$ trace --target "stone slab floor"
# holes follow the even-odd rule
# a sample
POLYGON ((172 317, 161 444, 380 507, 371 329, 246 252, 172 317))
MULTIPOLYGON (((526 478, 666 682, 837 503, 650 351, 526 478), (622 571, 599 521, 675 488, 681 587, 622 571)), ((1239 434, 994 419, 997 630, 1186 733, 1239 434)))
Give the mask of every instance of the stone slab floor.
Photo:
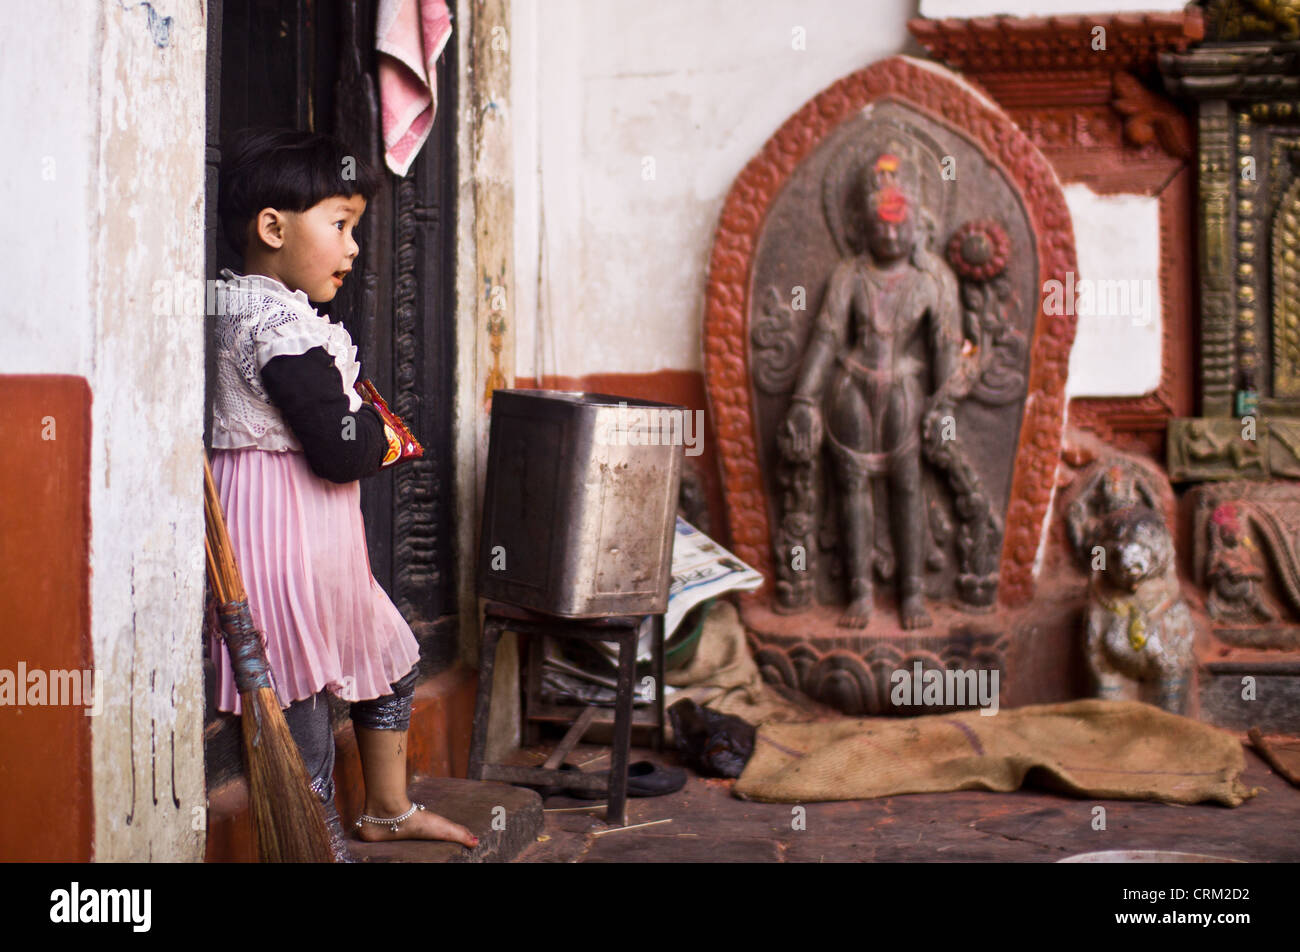
MULTIPOLYGON (((730 795, 731 781, 699 778, 689 770, 686 788, 670 796, 628 800, 628 829, 607 826, 602 801, 581 801, 562 794, 547 798, 543 833, 518 856, 517 862, 1052 862, 1084 852, 1138 849, 1175 850, 1257 862, 1300 862, 1300 792, 1271 770, 1247 744, 1245 784, 1261 788, 1258 795, 1235 809, 1214 805, 1180 806, 1140 802, 1075 799, 1034 789, 1007 793, 967 792, 910 795, 865 801, 807 803, 801 830, 792 805, 745 802, 730 795), (1105 807, 1105 830, 1094 829, 1094 806, 1105 807), (634 829, 632 825, 670 820, 634 829)), ((579 745, 567 760, 590 772, 608 768, 608 748, 579 745)), ((542 747, 519 750, 513 762, 540 765, 550 748, 542 747)), ((678 764, 676 754, 637 748, 631 758, 678 764)), ((1294 746, 1300 738, 1271 738, 1294 746)))

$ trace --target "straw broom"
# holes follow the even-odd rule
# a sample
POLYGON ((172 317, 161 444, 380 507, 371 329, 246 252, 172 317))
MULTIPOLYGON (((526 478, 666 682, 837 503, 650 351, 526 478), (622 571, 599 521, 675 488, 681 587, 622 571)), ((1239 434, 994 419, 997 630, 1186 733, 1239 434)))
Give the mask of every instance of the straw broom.
POLYGON ((264 862, 332 862, 332 858, 322 804, 312 790, 302 758, 289 730, 271 681, 261 633, 254 627, 243 583, 235 560, 210 466, 205 455, 205 506, 207 574, 217 602, 219 616, 242 704, 242 733, 254 830, 260 859, 264 862))

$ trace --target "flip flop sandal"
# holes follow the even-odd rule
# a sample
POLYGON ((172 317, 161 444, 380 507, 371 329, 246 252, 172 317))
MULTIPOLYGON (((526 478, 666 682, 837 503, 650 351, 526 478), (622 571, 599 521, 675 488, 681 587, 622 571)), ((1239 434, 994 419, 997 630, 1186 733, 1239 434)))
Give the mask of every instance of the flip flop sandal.
MULTIPOLYGON (((649 761, 639 761, 628 765, 628 787, 627 792, 629 797, 654 797, 673 793, 681 789, 686 783, 686 774, 683 768, 657 765, 649 761)), ((567 792, 569 796, 581 799, 601 799, 609 797, 608 791, 596 791, 571 788, 567 792)), ((610 772, 606 770, 591 775, 608 778, 610 772)))

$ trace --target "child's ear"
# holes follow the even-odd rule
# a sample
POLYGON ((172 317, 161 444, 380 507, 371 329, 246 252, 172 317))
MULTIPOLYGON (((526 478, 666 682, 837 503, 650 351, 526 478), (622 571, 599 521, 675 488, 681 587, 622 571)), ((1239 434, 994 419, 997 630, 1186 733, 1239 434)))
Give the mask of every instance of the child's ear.
POLYGON ((285 232, 285 218, 279 211, 270 207, 261 210, 257 215, 253 224, 253 232, 256 237, 270 248, 277 249, 283 245, 285 232))

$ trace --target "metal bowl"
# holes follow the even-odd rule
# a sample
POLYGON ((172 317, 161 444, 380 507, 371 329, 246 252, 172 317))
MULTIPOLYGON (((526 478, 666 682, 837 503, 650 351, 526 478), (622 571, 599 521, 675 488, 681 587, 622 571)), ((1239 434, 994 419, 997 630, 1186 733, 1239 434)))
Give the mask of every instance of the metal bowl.
POLYGON ((1060 863, 1240 863, 1246 861, 1229 858, 1187 852, 1156 850, 1111 850, 1078 854, 1056 861, 1060 863))

